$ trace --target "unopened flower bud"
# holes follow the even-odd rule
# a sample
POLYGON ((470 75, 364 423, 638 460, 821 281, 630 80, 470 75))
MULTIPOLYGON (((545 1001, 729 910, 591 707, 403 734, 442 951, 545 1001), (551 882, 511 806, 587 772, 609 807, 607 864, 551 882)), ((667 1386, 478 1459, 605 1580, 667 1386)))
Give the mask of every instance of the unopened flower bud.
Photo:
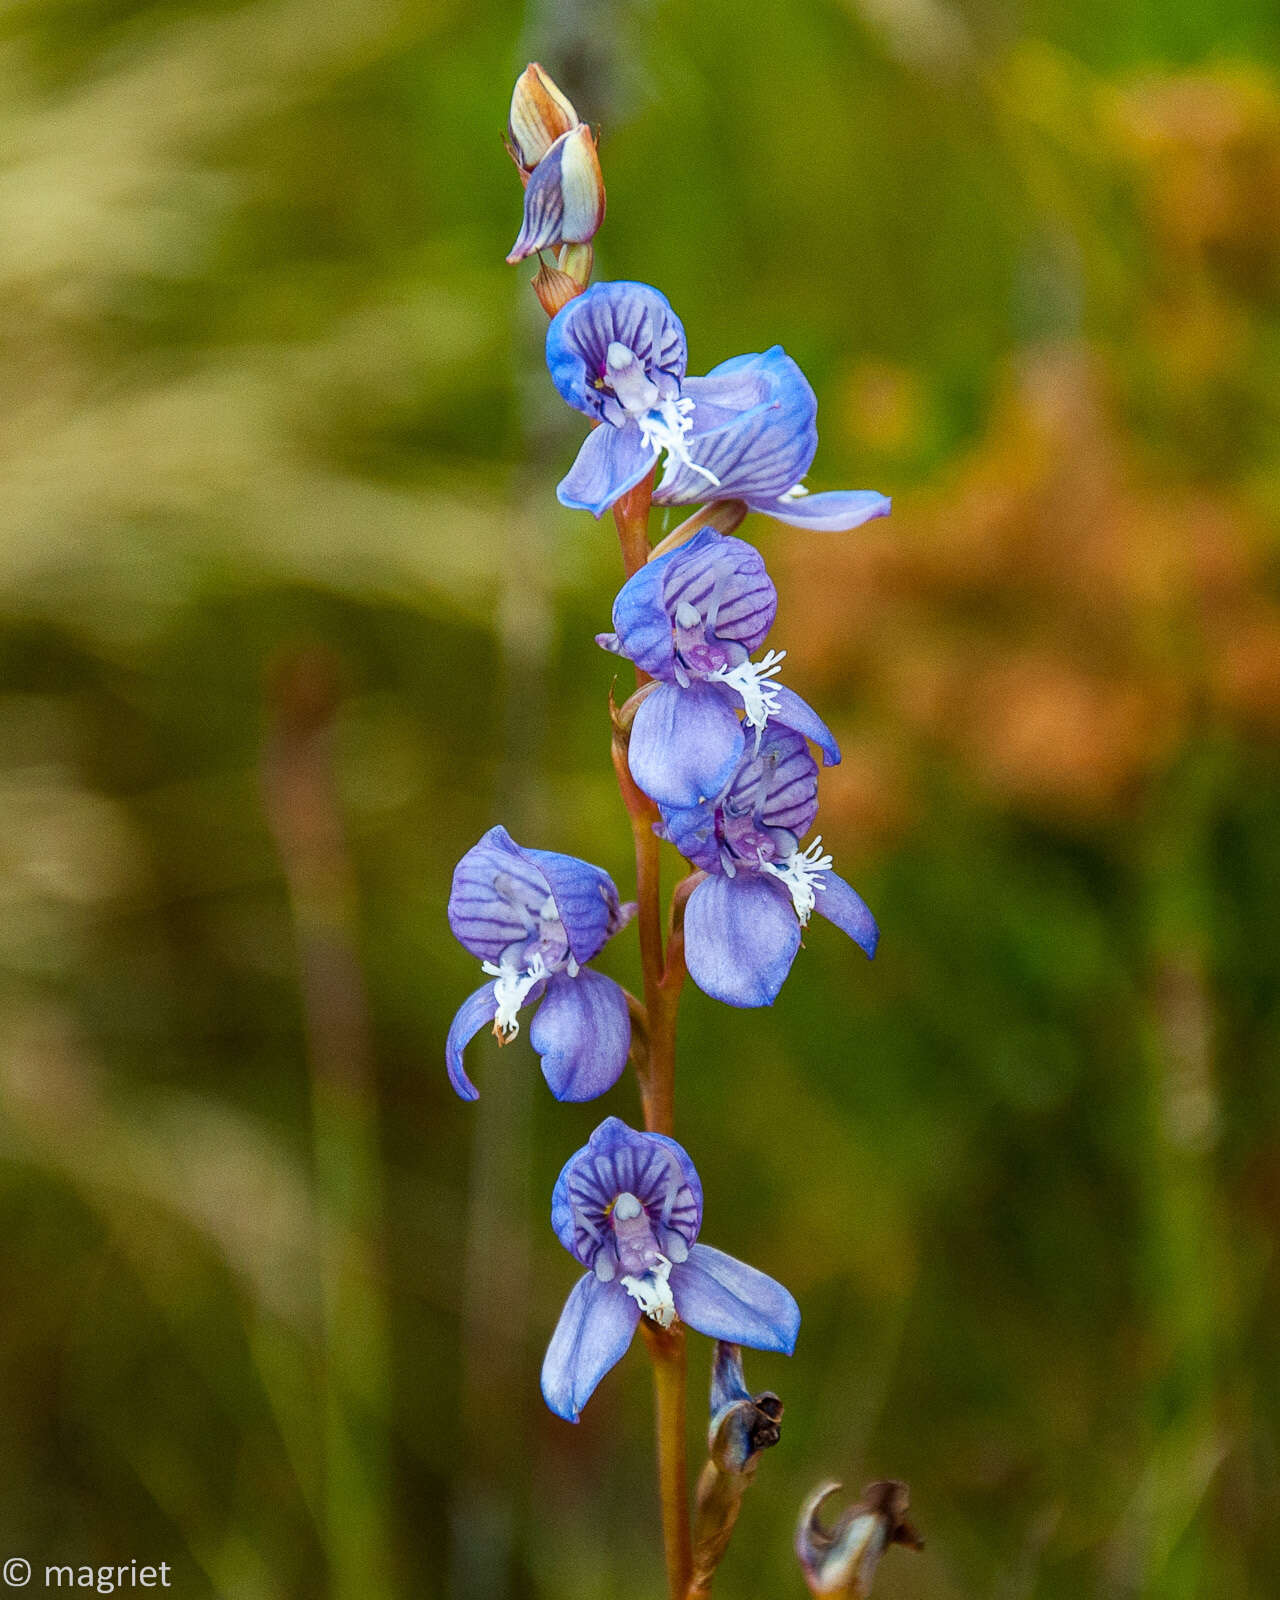
POLYGON ((548 317, 554 317, 563 306, 582 292, 582 287, 568 273, 543 263, 531 281, 535 294, 548 317))
POLYGON ((571 103, 541 66, 535 62, 528 66, 517 81, 513 91, 508 124, 508 147, 522 175, 526 180, 558 138, 580 123, 580 119, 571 103))
POLYGON ((712 1459, 724 1472, 743 1473, 762 1449, 771 1447, 779 1441, 783 1404, 779 1397, 769 1390, 753 1395, 746 1388, 740 1346, 719 1340, 713 1365, 708 1449, 712 1459))
POLYGON ((910 1499, 907 1484, 890 1480, 872 1483, 864 1489, 862 1499, 847 1510, 830 1531, 822 1526, 818 1513, 824 1501, 842 1486, 832 1481, 821 1486, 804 1502, 797 1530, 795 1548, 811 1592, 816 1597, 838 1596, 845 1600, 867 1600, 879 1561, 890 1544, 898 1543, 919 1551, 924 1541, 904 1519, 910 1499))
POLYGON ((712 1372, 708 1442, 709 1456, 697 1486, 693 1527, 692 1574, 687 1592, 688 1600, 700 1600, 710 1594, 713 1577, 731 1538, 743 1497, 755 1473, 759 1452, 779 1442, 783 1402, 770 1390, 753 1396, 745 1384, 740 1346, 718 1340, 712 1372))
POLYGON ((529 176, 524 198, 523 226, 506 260, 512 264, 542 249, 563 244, 586 244, 593 238, 603 219, 605 208, 605 191, 594 138, 587 125, 580 123, 559 137, 551 146, 529 176))

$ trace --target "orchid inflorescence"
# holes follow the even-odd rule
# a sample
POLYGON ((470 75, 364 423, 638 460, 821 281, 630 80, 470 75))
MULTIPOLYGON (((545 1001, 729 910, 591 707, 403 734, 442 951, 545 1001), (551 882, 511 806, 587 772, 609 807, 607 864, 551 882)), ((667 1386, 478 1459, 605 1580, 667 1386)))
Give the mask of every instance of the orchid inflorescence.
MULTIPOLYGON (((814 709, 779 679, 788 652, 766 647, 778 596, 758 550, 733 533, 749 510, 810 531, 844 531, 889 512, 889 500, 871 491, 806 492, 804 481, 817 451, 816 398, 801 370, 780 346, 724 361, 700 378, 688 376, 685 330, 665 296, 642 282, 589 282, 605 198, 595 135, 537 63, 517 81, 507 141, 524 186, 524 220, 508 260, 540 258, 533 287, 550 318, 545 355, 554 388, 593 424, 557 492, 565 507, 616 515, 627 575, 598 644, 636 666, 637 692, 612 714, 614 762, 635 835, 638 904, 624 903, 607 872, 573 856, 517 844, 502 826, 491 827, 457 864, 447 910, 452 933, 479 962, 485 980, 458 1008, 445 1047, 450 1082, 464 1100, 478 1097, 462 1061, 468 1044, 486 1027, 505 1045, 531 1009, 529 1037, 556 1100, 589 1100, 613 1088, 631 1059, 642 1091, 644 1132, 609 1115, 564 1167, 551 1198, 552 1229, 585 1271, 569 1295, 543 1361, 542 1391, 550 1410, 572 1422, 643 1326, 655 1372, 668 1580, 675 1600, 706 1593, 762 1449, 778 1439, 781 1401, 746 1391, 740 1346, 792 1354, 801 1316, 792 1294, 766 1274, 699 1241, 704 1199, 696 1167, 670 1128, 676 1009, 685 973, 710 997, 736 1008, 774 1003, 815 910, 871 957, 879 937, 875 919, 815 836, 819 766, 840 761, 838 742, 814 709), (712 1381, 712 1429, 691 1537, 684 1480, 682 1420, 685 1327, 718 1341, 712 1381), (639 1000, 590 964, 634 920, 639 929, 645 993, 639 1000), (657 895, 660 843, 671 844, 690 868, 673 895, 665 947, 657 895), (653 549, 647 535, 649 505, 693 507, 687 523, 653 549)), ((811 1585, 837 1574, 827 1593, 860 1593, 896 1524, 874 1525, 875 1555, 820 1561, 829 1549, 807 1510, 800 1552, 811 1585)), ((894 1484, 899 1523, 907 1491, 894 1484)))

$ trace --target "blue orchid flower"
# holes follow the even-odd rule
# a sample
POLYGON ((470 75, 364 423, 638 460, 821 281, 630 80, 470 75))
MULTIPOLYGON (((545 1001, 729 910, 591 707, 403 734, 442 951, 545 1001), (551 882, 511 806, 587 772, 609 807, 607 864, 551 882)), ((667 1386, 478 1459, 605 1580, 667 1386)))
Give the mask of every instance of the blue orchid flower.
POLYGON ((822 852, 820 835, 803 851, 799 845, 817 816, 817 765, 801 732, 771 724, 756 751, 747 753, 718 799, 685 809, 663 808, 657 831, 708 876, 691 891, 684 912, 685 961, 694 983, 712 998, 737 1007, 772 1005, 789 971, 814 910, 848 934, 869 958, 875 953, 879 930, 871 913, 857 892, 832 870, 832 857, 822 852))
POLYGON ((770 650, 758 663, 749 657, 762 644, 775 617, 777 596, 759 552, 744 541, 706 528, 674 550, 647 563, 623 586, 613 606, 614 633, 597 635, 597 644, 629 659, 659 682, 637 708, 630 735, 629 764, 635 783, 659 805, 687 807, 719 794, 737 769, 754 731, 756 747, 764 729, 775 724, 796 729, 821 747, 825 765, 839 763, 840 750, 829 729, 801 697, 775 680, 787 652, 770 650))
POLYGON ((519 1033, 518 1011, 541 1001, 530 1030, 530 1042, 540 1057, 544 1076, 557 1100, 586 1101, 612 1088, 624 1068, 630 1048, 630 1022, 626 994, 612 979, 588 969, 587 964, 636 911, 633 904, 621 904, 614 881, 601 869, 572 856, 520 847, 500 825, 489 830, 460 860, 454 872, 448 908, 449 925, 458 941, 481 961, 491 980, 472 993, 457 1011, 447 1036, 446 1059, 451 1083, 462 1099, 475 1100, 479 1093, 463 1068, 463 1049, 480 1029, 490 1023, 501 1045, 519 1033))
POLYGON ((597 283, 562 308, 549 325, 546 350, 552 379, 565 401, 600 424, 585 440, 573 467, 557 488, 563 504, 600 516, 666 456, 666 471, 654 491, 655 504, 673 505, 741 499, 751 508, 795 525, 824 530, 846 530, 890 511, 890 500, 871 491, 840 491, 809 495, 802 484, 817 451, 816 396, 801 371, 781 347, 728 360, 703 377, 686 378, 687 348, 683 327, 662 293, 633 281, 597 283))
POLYGON ((543 1396, 553 1413, 574 1422, 601 1379, 624 1356, 643 1314, 665 1329, 678 1320, 715 1339, 792 1354, 799 1328, 800 1312, 788 1290, 760 1271, 698 1241, 704 1199, 698 1174, 685 1150, 670 1137, 634 1130, 610 1116, 564 1166, 552 1195, 551 1222, 560 1242, 587 1270, 570 1294, 546 1353, 541 1380, 543 1396))

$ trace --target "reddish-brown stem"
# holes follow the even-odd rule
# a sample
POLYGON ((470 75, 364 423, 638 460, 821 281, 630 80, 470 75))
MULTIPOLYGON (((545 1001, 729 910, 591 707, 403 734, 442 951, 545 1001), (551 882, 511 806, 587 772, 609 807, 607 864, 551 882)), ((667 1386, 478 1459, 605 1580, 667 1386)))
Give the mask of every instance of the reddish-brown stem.
POLYGON ((637 868, 638 920, 648 1028, 648 1082, 644 1105, 646 1127, 651 1131, 672 1136, 674 1122, 675 1008, 672 995, 664 986, 665 963, 662 934, 659 843, 648 818, 632 816, 637 868))
MULTIPOLYGON (((615 520, 618 530, 625 572, 628 578, 647 563, 650 553, 648 522, 655 474, 651 471, 648 476, 619 499, 613 507, 615 520)), ((647 676, 637 671, 638 682, 647 681, 647 676)))
POLYGON ((645 1317, 641 1324, 653 1366, 655 1399, 655 1425, 662 1526, 668 1583, 671 1600, 684 1600, 692 1572, 692 1555, 685 1453, 686 1421, 685 1413, 686 1369, 684 1328, 678 1324, 665 1331, 645 1317))
MULTIPOLYGON (((675 1007, 672 996, 663 991, 665 964, 662 921, 659 842, 652 829, 658 813, 652 802, 636 786, 627 765, 626 746, 622 739, 615 737, 613 748, 614 762, 622 795, 632 822, 636 861, 638 924, 645 1007, 648 1021, 648 1082, 642 1085, 646 1126, 651 1131, 672 1135, 674 1112, 675 1007)), ((628 578, 646 564, 649 554, 648 524, 653 484, 652 472, 613 506, 624 564, 628 578)), ((637 667, 637 686, 643 686, 650 678, 637 667)))
POLYGON ((664 973, 660 883, 659 841, 653 831, 653 823, 659 819, 655 805, 637 788, 628 768, 626 740, 616 735, 611 748, 618 784, 632 824, 637 870, 637 921, 639 934, 647 1044, 647 1069, 642 1085, 645 1100, 646 1126, 652 1131, 669 1132, 670 1112, 668 1108, 663 1127, 654 1123, 650 1098, 656 1072, 670 1077, 674 1067, 672 1051, 664 1053, 660 1043, 655 1053, 654 1027, 661 1007, 655 1003, 664 973))
MULTIPOLYGON (((673 1132, 676 1014, 684 973, 680 888, 672 905, 672 953, 663 955, 659 842, 651 827, 658 817, 655 805, 636 786, 628 769, 625 737, 614 731, 613 758, 621 792, 632 822, 637 868, 637 915, 643 979, 643 1005, 628 995, 634 1030, 639 1023, 644 1042, 632 1055, 641 1089, 646 1129, 670 1136, 673 1132)), ((664 1330, 644 1318, 642 1326, 653 1365, 659 1489, 666 1569, 671 1600, 684 1600, 692 1569, 685 1435, 685 1341, 682 1327, 664 1330)), ((654 479, 654 471, 617 501, 613 509, 627 578, 640 570, 651 556, 648 525, 654 479)), ((567 277, 544 266, 533 283, 549 316, 569 298, 567 277)), ((648 674, 636 668, 637 688, 651 681, 648 674)))
MULTIPOLYGON (((633 782, 627 759, 627 731, 616 719, 612 750, 620 790, 631 821, 636 856, 637 914, 643 984, 646 1071, 639 1073, 646 1129, 671 1136, 674 1129, 674 1083, 677 1006, 684 973, 683 938, 674 930, 671 950, 664 952, 659 841, 653 830, 658 810, 633 782)), ((672 1600, 684 1600, 692 1565, 685 1436, 685 1349, 683 1328, 664 1331, 646 1319, 641 1323, 653 1366, 659 1490, 668 1584, 672 1600)), ((653 483, 652 473, 613 507, 627 577, 644 567, 650 553, 648 522, 653 483)), ((649 676, 637 668, 637 686, 647 684, 649 676)), ((672 929, 680 927, 674 901, 672 929)))

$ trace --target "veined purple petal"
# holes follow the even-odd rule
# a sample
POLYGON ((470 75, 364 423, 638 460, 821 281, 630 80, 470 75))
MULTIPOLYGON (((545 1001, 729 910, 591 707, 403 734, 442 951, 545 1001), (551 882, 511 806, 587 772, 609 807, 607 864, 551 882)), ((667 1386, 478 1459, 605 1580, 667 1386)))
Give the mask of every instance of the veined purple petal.
POLYGON ((609 344, 618 343, 632 351, 664 399, 675 399, 686 370, 687 349, 683 327, 664 296, 648 284, 620 281, 595 284, 563 307, 549 324, 546 347, 548 367, 557 390, 570 405, 592 418, 604 416, 605 392, 596 384, 605 377, 609 344))
POLYGON ((605 196, 594 139, 586 126, 580 123, 558 137, 534 167, 525 190, 522 229, 506 261, 513 263, 560 242, 585 243, 593 237, 603 220, 605 196))
MULTIPOLYGON (((652 676, 672 680, 676 675, 674 632, 680 607, 691 607, 697 614, 696 631, 706 633, 718 644, 738 647, 737 660, 751 654, 765 638, 776 614, 777 595, 759 552, 745 542, 708 527, 674 550, 647 563, 624 584, 615 601, 613 612, 615 635, 597 638, 603 647, 628 657, 652 676)), ((697 663, 684 663, 690 676, 707 675, 697 663)))
POLYGON ((660 504, 702 503, 710 499, 775 499, 800 482, 810 468, 817 447, 816 399, 800 368, 778 345, 766 352, 738 357, 717 367, 704 378, 687 378, 681 393, 695 402, 691 429, 685 440, 692 461, 719 480, 718 486, 710 487, 706 478, 688 466, 676 462, 655 489, 654 502, 660 504))
POLYGON ((817 767, 804 735, 771 720, 763 734, 758 753, 750 736, 737 771, 721 798, 688 808, 663 807, 659 835, 673 844, 691 863, 713 873, 758 870, 761 862, 789 854, 798 839, 809 831, 817 815, 817 767))
POLYGON ((787 890, 777 879, 739 872, 735 877, 709 876, 692 891, 686 906, 684 926, 686 962, 690 976, 704 993, 731 1006, 750 1007, 773 1004, 800 945, 800 927, 787 890))
POLYGON ((728 815, 755 813, 766 828, 784 829, 800 838, 810 830, 817 813, 817 767, 808 746, 805 730, 793 728, 783 716, 776 724, 772 718, 763 733, 758 753, 748 744, 748 754, 726 796, 724 806, 728 815))
POLYGON ((634 1193, 648 1211, 661 1245, 672 1259, 682 1259, 697 1236, 702 1214, 702 1191, 697 1172, 686 1151, 676 1141, 662 1135, 634 1130, 615 1117, 606 1118, 595 1130, 588 1143, 565 1163, 552 1193, 551 1224, 563 1247, 589 1266, 609 1242, 608 1213, 619 1193, 634 1193), (683 1240, 683 1251, 674 1241, 683 1240))
MULTIPOLYGON (((514 263, 557 242, 563 214, 563 202, 559 181, 559 162, 549 153, 532 173, 524 193, 522 226, 507 258, 508 263, 514 263)), ((557 143, 563 143, 564 134, 557 143)))
POLYGON ((786 523, 816 531, 847 531, 875 518, 891 514, 891 500, 873 491, 826 491, 818 493, 801 495, 793 499, 750 499, 750 509, 786 523))
POLYGON ((576 1284, 564 1307, 544 1359, 541 1382, 543 1396, 551 1411, 574 1423, 602 1377, 621 1359, 632 1339, 640 1314, 638 1304, 617 1283, 603 1283, 588 1271, 576 1284))
POLYGON ((823 765, 827 767, 840 763, 841 757, 840 748, 829 728, 803 698, 783 685, 775 684, 772 689, 778 705, 777 711, 770 714, 770 723, 776 722, 799 733, 819 746, 823 754, 823 765))
POLYGON ((587 436, 570 471, 557 486, 557 497, 567 508, 587 510, 598 518, 652 469, 656 459, 652 450, 644 444, 639 426, 630 422, 620 426, 604 421, 587 436))
POLYGON ((815 910, 847 934, 869 957, 873 957, 878 943, 879 931, 871 912, 857 892, 842 878, 828 869, 821 874, 823 886, 815 890, 815 910))
POLYGON ((630 1019, 626 998, 620 987, 608 977, 583 967, 575 978, 563 971, 552 978, 530 1028, 530 1042, 542 1061, 542 1070, 553 1095, 560 1101, 586 1101, 604 1093, 615 1084, 625 1066, 630 1046, 630 1019))
POLYGON ((570 952, 579 963, 587 963, 625 922, 631 911, 620 906, 617 889, 609 875, 600 868, 564 853, 522 848, 501 825, 491 829, 464 855, 455 869, 448 909, 449 923, 458 940, 481 960, 496 962, 513 947, 517 967, 536 949, 550 970, 556 970, 570 952))
POLYGON ((674 620, 679 606, 691 606, 698 612, 707 631, 721 641, 734 641, 749 656, 764 640, 776 616, 777 594, 759 551, 744 541, 706 528, 672 553, 673 559, 663 574, 662 599, 667 616, 674 620))
POLYGON ((624 925, 630 913, 623 913, 615 883, 604 870, 579 858, 551 851, 528 849, 524 853, 545 878, 568 943, 569 950, 577 961, 584 964, 593 958, 611 935, 624 925))
POLYGON ((793 1297, 781 1284, 754 1268, 705 1244, 695 1244, 687 1261, 671 1270, 670 1285, 679 1318, 692 1328, 708 1336, 754 1348, 792 1354, 800 1324, 800 1311, 793 1297))
POLYGON ((658 836, 670 842, 688 862, 709 872, 721 872, 720 842, 716 830, 718 808, 715 801, 706 801, 699 805, 683 808, 661 807, 662 822, 654 826, 658 836))
POLYGON ((651 676, 671 680, 674 676, 674 652, 672 622, 663 602, 663 583, 672 563, 681 552, 677 550, 649 561, 626 581, 615 599, 612 616, 615 634, 597 636, 597 642, 603 647, 628 658, 651 676))
POLYGON ((773 397, 772 365, 788 359, 778 345, 766 353, 751 353, 731 358, 718 365, 705 375, 688 377, 686 383, 695 386, 685 391, 702 413, 700 431, 711 432, 739 419, 742 414, 768 404, 773 397))
POLYGON ((479 1031, 493 1021, 497 1008, 493 982, 489 982, 472 993, 460 1006, 451 1023, 446 1044, 446 1060, 450 1081, 456 1093, 465 1100, 473 1101, 478 1098, 478 1091, 466 1073, 463 1064, 463 1053, 466 1046, 479 1031))
POLYGON ((498 961, 503 951, 538 934, 538 909, 550 892, 550 886, 539 868, 500 825, 492 828, 462 857, 454 871, 448 909, 449 926, 460 943, 481 960, 498 961))
POLYGON ((696 682, 686 689, 660 682, 636 710, 629 743, 629 769, 638 786, 658 804, 679 807, 695 805, 705 798, 718 795, 732 776, 744 749, 742 726, 733 710, 731 693, 718 684, 696 682))

